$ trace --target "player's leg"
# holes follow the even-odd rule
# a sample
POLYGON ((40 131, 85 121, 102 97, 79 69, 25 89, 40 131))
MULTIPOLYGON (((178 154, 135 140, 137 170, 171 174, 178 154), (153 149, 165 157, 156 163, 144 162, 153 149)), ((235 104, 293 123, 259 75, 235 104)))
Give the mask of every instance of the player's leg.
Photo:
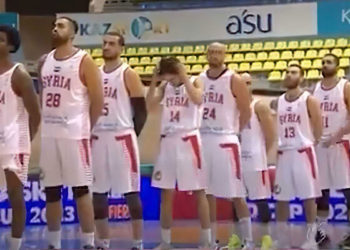
MULTIPOLYGON (((345 236, 343 240, 339 243, 338 244, 339 247, 344 248, 344 247, 349 248, 350 246, 350 228, 348 228, 347 234, 345 236)), ((343 189, 342 191, 344 195, 345 198, 348 211, 348 222, 350 219, 350 189, 343 189)))
POLYGON ((209 206, 207 198, 204 190, 198 190, 193 192, 196 195, 197 203, 198 216, 200 221, 201 227, 201 246, 208 247, 210 247, 211 241, 212 243, 212 238, 210 226, 211 224, 209 212, 209 206))
POLYGON ((132 222, 133 240, 133 249, 142 249, 143 241, 142 243, 143 231, 143 212, 142 205, 139 192, 133 192, 125 194, 125 195, 129 209, 130 214, 132 222))
POLYGON ((211 231, 211 238, 213 242, 215 242, 217 238, 217 212, 216 197, 212 195, 206 195, 208 203, 209 209, 210 222, 211 226, 210 225, 211 231))
POLYGON ((287 220, 288 222, 289 214, 289 201, 285 201, 279 200, 276 204, 276 228, 277 232, 276 236, 278 243, 277 242, 278 247, 283 248, 288 248, 290 244, 289 239, 289 226, 287 220))
POLYGON ((239 198, 233 198, 233 203, 238 219, 238 223, 241 235, 243 242, 246 242, 246 244, 251 245, 253 244, 252 226, 251 221, 250 212, 246 202, 245 198, 237 197, 239 198))
POLYGON ((317 215, 317 207, 316 203, 315 198, 311 198, 303 201, 304 208, 307 225, 307 233, 308 247, 305 247, 305 245, 304 245, 304 249, 316 249, 317 243, 315 240, 316 235, 317 231, 316 217, 317 215))
POLYGON ((329 239, 327 235, 327 229, 329 210, 329 205, 330 191, 331 190, 327 189, 326 190, 322 190, 322 196, 317 198, 316 200, 317 208, 317 217, 316 219, 317 223, 317 227, 316 242, 321 246, 329 242, 329 239))
POLYGON ((161 201, 160 214, 161 234, 161 239, 162 243, 161 244, 162 248, 167 249, 167 245, 168 246, 170 247, 171 241, 171 229, 173 218, 173 202, 174 190, 172 189, 162 189, 161 192, 161 201))
POLYGON ((94 214, 96 231, 98 240, 97 245, 97 247, 104 248, 109 248, 110 244, 109 228, 108 223, 108 193, 98 193, 94 192, 93 194, 93 198, 94 214))

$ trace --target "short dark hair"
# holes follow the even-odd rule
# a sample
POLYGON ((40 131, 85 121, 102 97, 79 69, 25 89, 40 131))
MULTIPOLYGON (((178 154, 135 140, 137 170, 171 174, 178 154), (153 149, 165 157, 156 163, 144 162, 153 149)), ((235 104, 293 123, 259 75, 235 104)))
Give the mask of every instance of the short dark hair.
POLYGON ((168 56, 170 57, 163 57, 159 62, 159 75, 170 74, 177 74, 179 73, 178 68, 178 64, 182 63, 180 61, 180 60, 175 57, 174 57, 168 56))
POLYGON ((124 46, 125 46, 125 41, 124 36, 120 33, 116 31, 110 31, 105 34, 106 35, 115 36, 119 38, 119 45, 124 46))
POLYGON ((299 68, 301 76, 304 77, 304 70, 301 66, 301 65, 294 63, 292 64, 291 64, 287 67, 295 67, 299 68))
POLYGON ((13 49, 9 52, 13 53, 17 52, 20 46, 21 42, 19 33, 16 28, 13 27, 8 25, 0 25, 0 32, 4 32, 6 35, 8 44, 13 46, 13 49))
POLYGON ((65 19, 69 21, 73 27, 74 32, 76 35, 79 29, 79 26, 77 22, 73 19, 69 17, 65 16, 61 16, 61 17, 56 18, 59 19, 65 19))
POLYGON ((330 56, 333 57, 335 62, 338 67, 339 65, 339 57, 336 55, 332 53, 328 53, 326 54, 325 54, 323 58, 328 57, 326 56, 330 56))

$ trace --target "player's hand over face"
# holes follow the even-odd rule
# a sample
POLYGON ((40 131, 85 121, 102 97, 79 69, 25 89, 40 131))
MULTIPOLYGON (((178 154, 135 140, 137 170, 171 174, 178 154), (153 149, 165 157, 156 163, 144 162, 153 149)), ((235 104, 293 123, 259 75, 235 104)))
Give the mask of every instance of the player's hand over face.
POLYGON ((184 65, 180 63, 179 62, 178 67, 179 77, 181 82, 186 82, 184 81, 188 79, 188 77, 185 65, 184 65))

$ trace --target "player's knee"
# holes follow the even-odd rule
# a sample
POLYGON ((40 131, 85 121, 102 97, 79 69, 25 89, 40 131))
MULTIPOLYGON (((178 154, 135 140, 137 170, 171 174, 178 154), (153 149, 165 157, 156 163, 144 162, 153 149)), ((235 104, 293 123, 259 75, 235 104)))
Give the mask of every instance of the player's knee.
POLYGON ((80 198, 89 193, 89 189, 88 186, 80 186, 78 187, 74 187, 72 188, 73 192, 73 196, 75 200, 76 199, 80 198))
POLYGON ((56 186, 54 187, 47 187, 45 188, 46 198, 46 202, 56 202, 61 200, 61 192, 62 186, 56 186))
POLYGON ((142 213, 142 206, 138 191, 133 193, 124 194, 127 200, 130 215, 133 220, 139 220, 143 218, 142 213))
POLYGON ((94 212, 95 220, 100 220, 108 218, 108 194, 106 193, 95 193, 93 194, 93 198, 94 212))

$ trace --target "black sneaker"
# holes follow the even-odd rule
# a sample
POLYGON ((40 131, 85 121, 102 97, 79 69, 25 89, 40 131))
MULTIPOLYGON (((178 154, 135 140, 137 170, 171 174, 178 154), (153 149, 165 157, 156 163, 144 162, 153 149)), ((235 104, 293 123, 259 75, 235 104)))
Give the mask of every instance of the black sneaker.
POLYGON ((52 250, 56 249, 53 245, 49 245, 48 248, 48 249, 52 250))
POLYGON ((350 248, 350 235, 349 233, 345 235, 343 239, 339 244, 338 242, 338 246, 340 249, 349 250, 350 248))
POLYGON ((95 249, 95 247, 91 245, 87 245, 83 246, 83 249, 95 249))
POLYGON ((316 236, 315 239, 319 247, 323 247, 324 246, 330 242, 330 240, 328 236, 325 232, 321 230, 317 230, 316 236))

